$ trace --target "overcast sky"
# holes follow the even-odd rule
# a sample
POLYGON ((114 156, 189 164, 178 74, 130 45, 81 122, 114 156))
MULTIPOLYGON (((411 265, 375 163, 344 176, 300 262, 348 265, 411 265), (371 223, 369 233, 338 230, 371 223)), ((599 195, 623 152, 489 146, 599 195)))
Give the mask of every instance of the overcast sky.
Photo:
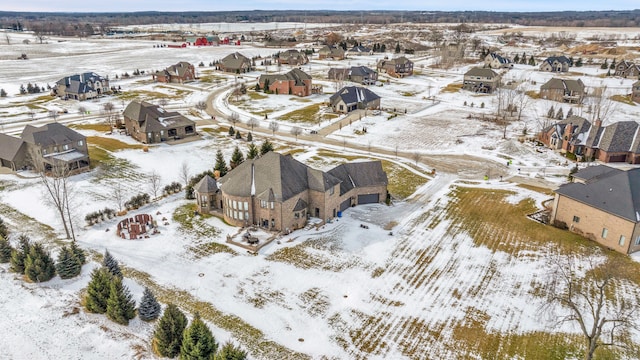
POLYGON ((192 0, 120 0, 98 1, 76 0, 53 1, 49 0, 36 0, 16 1, 4 0, 0 10, 9 11, 83 12, 107 12, 152 11, 192 11, 197 10, 208 11, 251 10, 324 10, 421 10, 426 11, 435 10, 452 11, 467 10, 512 11, 605 10, 629 10, 640 7, 640 3, 635 0, 504 0, 490 1, 468 0, 421 0, 317 0, 313 1, 297 0, 252 0, 230 1, 192 0))

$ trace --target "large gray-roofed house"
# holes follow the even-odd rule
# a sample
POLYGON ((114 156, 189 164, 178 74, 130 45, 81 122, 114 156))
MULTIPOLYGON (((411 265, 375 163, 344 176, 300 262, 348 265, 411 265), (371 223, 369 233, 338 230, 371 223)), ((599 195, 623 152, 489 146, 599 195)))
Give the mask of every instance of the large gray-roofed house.
POLYGON ((22 139, 8 135, 0 133, 0 166, 9 168, 14 171, 24 168, 27 161, 26 157, 27 153, 25 143, 22 139))
POLYGON ((108 79, 99 75, 94 72, 85 72, 87 73, 77 74, 65 77, 58 81, 52 90, 55 95, 65 99, 85 100, 97 97, 110 92, 109 83, 108 79))
POLYGON ((587 146, 586 157, 596 159, 605 162, 625 162, 635 164, 640 163, 640 124, 634 121, 621 121, 605 126, 601 126, 601 121, 596 121, 595 125, 590 132, 587 142, 587 146))
POLYGON ((381 161, 368 161, 366 162, 356 162, 341 164, 330 170, 328 173, 341 181, 340 184, 340 194, 342 195, 356 188, 368 187, 373 186, 387 185, 388 181, 387 176, 382 167, 381 161))
POLYGON ((380 106, 380 97, 370 90, 364 87, 350 86, 346 86, 335 93, 329 98, 329 102, 335 112, 347 113, 357 109, 378 109, 380 106))
POLYGON ((581 79, 574 80, 572 79, 568 79, 552 78, 540 87, 540 97, 544 99, 552 100, 560 102, 575 103, 581 103, 585 94, 585 86, 581 79))
POLYGON ((187 118, 183 115, 177 112, 165 110, 159 106, 143 101, 132 101, 125 109, 123 113, 125 123, 125 127, 128 134, 137 140, 147 144, 154 143, 197 135, 195 122, 187 118))
POLYGON ((556 224, 560 222, 566 224, 570 230, 581 234, 619 252, 630 253, 640 249, 640 168, 630 170, 605 172, 584 183, 576 182, 563 185, 556 191, 552 219, 556 224))
POLYGON ((570 152, 576 155, 583 155, 587 144, 589 135, 592 128, 592 124, 584 118, 578 116, 572 115, 549 126, 541 131, 539 135, 539 140, 547 146, 555 150, 561 150, 561 152, 570 152))
POLYGON ((284 74, 263 74, 259 77, 258 82, 259 86, 262 88, 268 87, 268 90, 276 94, 282 94, 286 95, 290 94, 300 96, 307 96, 311 95, 313 86, 312 85, 312 76, 297 68, 295 68, 284 74))
POLYGON ((585 168, 580 170, 572 175, 574 182, 587 183, 615 174, 619 172, 624 171, 619 169, 604 165, 597 165, 593 166, 589 166, 585 168))
POLYGON ((463 89, 479 93, 491 93, 497 88, 500 83, 500 75, 490 68, 486 68, 474 67, 466 72, 463 77, 463 89))
POLYGON ((225 72, 238 73, 243 73, 248 72, 252 70, 252 61, 247 57, 235 51, 234 53, 227 55, 216 64, 216 68, 225 72))
POLYGON ((541 71, 552 72, 567 72, 571 64, 571 60, 562 54, 561 56, 551 56, 547 58, 538 66, 541 71))
POLYGON ((331 80, 349 80, 361 84, 373 84, 377 81, 378 77, 378 73, 376 71, 365 66, 354 66, 350 68, 331 68, 328 73, 328 78, 331 80))

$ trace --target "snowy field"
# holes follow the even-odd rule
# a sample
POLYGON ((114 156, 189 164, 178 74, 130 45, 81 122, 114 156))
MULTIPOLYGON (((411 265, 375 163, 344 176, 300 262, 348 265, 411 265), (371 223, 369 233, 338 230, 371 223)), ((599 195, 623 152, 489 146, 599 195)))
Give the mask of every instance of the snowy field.
MULTIPOLYGON (((351 124, 341 115, 320 125, 332 129, 325 139, 293 141, 287 130, 296 124, 283 121, 275 145, 293 149, 298 160, 319 166, 336 161, 326 151, 341 152, 342 146, 373 147, 367 152, 358 149, 344 152, 356 158, 380 158, 424 176, 428 181, 408 199, 399 199, 392 206, 370 205, 348 209, 341 218, 317 228, 311 227, 278 238, 254 256, 224 241, 239 231, 214 217, 194 220, 195 228, 187 229, 172 217, 194 202, 184 199, 184 193, 170 195, 128 214, 149 213, 160 221, 160 234, 141 240, 121 240, 114 234, 118 218, 87 227, 83 219, 86 214, 105 207, 115 207, 112 191, 120 182, 128 198, 148 189, 148 176, 155 170, 164 185, 180 180, 180 166, 186 162, 192 175, 212 168, 217 149, 228 159, 236 145, 246 152, 247 141, 228 138, 224 130, 201 116, 188 115, 198 122, 202 140, 180 144, 151 146, 148 152, 132 149, 110 152, 116 165, 106 170, 98 168, 72 178, 74 212, 79 244, 94 255, 108 251, 129 271, 126 283, 138 301, 145 285, 160 290, 163 303, 173 299, 190 312, 202 305, 209 309, 203 316, 219 342, 235 341, 257 359, 339 359, 492 358, 473 350, 474 343, 460 334, 468 328, 487 336, 516 336, 534 333, 579 333, 572 325, 554 328, 540 318, 541 296, 532 296, 548 273, 543 257, 549 248, 528 249, 516 230, 486 236, 500 245, 511 241, 519 246, 512 253, 478 242, 475 225, 463 228, 460 187, 483 191, 487 199, 505 194, 499 203, 514 207, 529 201, 538 209, 550 197, 505 181, 518 175, 546 183, 563 183, 571 165, 557 154, 520 140, 524 129, 534 134, 551 104, 568 112, 570 105, 533 99, 521 119, 504 127, 490 121, 497 107, 495 96, 445 90, 452 84, 462 84, 462 76, 473 64, 446 70, 432 69, 433 57, 416 57, 417 76, 392 80, 369 88, 381 96, 384 109, 378 116, 370 113, 351 124), (480 170, 503 165, 504 182, 493 176, 485 182, 481 176, 461 176, 465 171, 430 174, 431 167, 393 156, 393 151, 431 156, 474 156, 480 170)), ((83 103, 55 100, 42 102, 37 95, 16 96, 20 85, 29 82, 45 85, 82 70, 106 75, 126 92, 157 93, 169 95, 169 107, 186 112, 205 99, 222 114, 238 113, 241 121, 258 117, 262 129, 256 132, 257 142, 270 135, 266 124, 290 112, 326 102, 337 84, 324 79, 329 68, 362 65, 372 66, 385 55, 352 56, 344 61, 313 61, 303 67, 326 92, 301 101, 271 94, 264 99, 235 102, 228 99, 229 89, 239 81, 251 85, 262 72, 276 72, 276 66, 262 67, 240 79, 210 70, 209 63, 237 50, 248 56, 267 56, 282 49, 264 48, 256 44, 178 49, 152 47, 159 42, 127 39, 48 39, 46 44, 35 44, 31 35, 11 33, 13 45, 0 45, 0 84, 10 95, 0 100, 0 119, 5 131, 15 133, 33 107, 38 113, 33 123, 47 123, 47 109, 68 109, 58 121, 93 124, 103 121, 99 115, 104 102, 113 101, 119 111, 127 102, 113 97, 83 103), (217 77, 219 81, 163 86, 149 82, 149 76, 115 80, 115 75, 140 69, 152 71, 181 61, 207 64, 197 72, 217 77), (77 114, 77 107, 86 106, 95 116, 83 117, 77 114), (267 109, 271 112, 268 120, 256 116, 267 109), (13 60, 22 53, 28 53, 30 60, 13 60)), ((149 346, 154 326, 136 319, 127 327, 114 324, 101 315, 87 314, 79 302, 95 261, 85 265, 80 278, 36 284, 26 283, 8 271, 8 264, 0 264, 0 306, 7 311, 0 312, 0 345, 9 351, 0 355, 0 359, 40 359, 63 358, 92 359, 156 359, 149 346)), ((46 244, 55 256, 62 238, 61 226, 38 181, 29 171, 13 175, 0 175, 0 214, 15 235, 22 233, 46 244)), ((607 71, 595 66, 574 69, 588 87, 607 85, 612 94, 627 95, 634 80, 600 77, 607 71)), ((504 79, 525 83, 527 90, 535 90, 553 76, 523 64, 505 73, 504 79)), ((619 102, 609 122, 638 119, 638 107, 619 102)), ((108 137, 131 145, 136 142, 123 135, 82 129, 85 136, 108 137)), ((234 24, 203 24, 200 29, 235 32, 234 24)), ((480 34, 492 44, 502 32, 480 34)), ((300 125, 306 130, 320 129, 314 121, 300 125)), ((279 24, 280 28, 302 28, 304 24, 279 24)), ((573 105, 574 115, 587 110, 573 105)))

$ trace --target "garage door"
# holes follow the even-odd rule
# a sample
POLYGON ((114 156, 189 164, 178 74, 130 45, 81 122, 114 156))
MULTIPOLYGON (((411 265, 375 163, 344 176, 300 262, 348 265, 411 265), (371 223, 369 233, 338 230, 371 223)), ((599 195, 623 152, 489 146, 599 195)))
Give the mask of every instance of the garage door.
POLYGON ((379 201, 379 195, 379 193, 372 194, 358 195, 358 204, 363 204, 378 203, 379 201))
POLYGON ((626 154, 622 154, 624 155, 611 155, 609 158, 609 162, 625 162, 626 160, 626 154))
POLYGON ((340 211, 343 211, 350 207, 351 203, 351 199, 350 198, 344 201, 340 204, 340 211))

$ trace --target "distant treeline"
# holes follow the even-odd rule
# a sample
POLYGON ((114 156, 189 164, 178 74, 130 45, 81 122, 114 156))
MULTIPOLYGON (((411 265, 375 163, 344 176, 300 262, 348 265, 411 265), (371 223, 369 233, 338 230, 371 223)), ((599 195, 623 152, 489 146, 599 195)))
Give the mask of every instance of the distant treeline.
POLYGON ((18 30, 31 30, 35 27, 60 29, 63 23, 67 33, 80 32, 84 35, 92 28, 102 33, 115 26, 172 23, 194 24, 198 23, 237 22, 293 22, 359 24, 388 24, 405 22, 422 23, 497 23, 543 26, 614 27, 640 27, 640 9, 624 11, 579 11, 533 12, 447 11, 307 11, 300 10, 282 11, 265 11, 261 10, 247 11, 201 12, 157 12, 93 13, 54 13, 32 12, 12 12, 0 11, 0 27, 18 30))

